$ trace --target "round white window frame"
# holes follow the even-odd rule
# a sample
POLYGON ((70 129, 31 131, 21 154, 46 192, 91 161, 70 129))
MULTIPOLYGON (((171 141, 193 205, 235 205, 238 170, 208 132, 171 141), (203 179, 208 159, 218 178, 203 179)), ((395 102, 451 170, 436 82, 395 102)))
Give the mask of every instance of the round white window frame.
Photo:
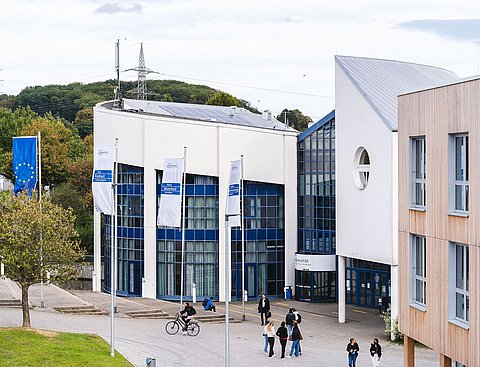
POLYGON ((370 155, 366 149, 361 145, 356 151, 354 155, 353 166, 353 178, 356 188, 360 190, 364 190, 368 185, 369 178, 370 174, 371 164, 371 160, 370 155), (361 164, 360 160, 364 152, 366 153, 369 159, 370 163, 367 165, 361 164), (368 173, 365 178, 364 173, 368 173))

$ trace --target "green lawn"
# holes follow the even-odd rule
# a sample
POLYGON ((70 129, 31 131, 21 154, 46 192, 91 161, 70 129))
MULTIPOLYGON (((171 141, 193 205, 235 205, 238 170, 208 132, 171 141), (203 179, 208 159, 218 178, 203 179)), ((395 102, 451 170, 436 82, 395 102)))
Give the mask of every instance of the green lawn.
POLYGON ((90 367, 125 367, 133 366, 122 356, 117 353, 114 358, 110 358, 110 348, 109 344, 99 337, 94 335, 63 333, 15 328, 0 328, 0 366, 5 367, 55 367, 59 366, 72 367, 77 367, 81 366, 90 367))

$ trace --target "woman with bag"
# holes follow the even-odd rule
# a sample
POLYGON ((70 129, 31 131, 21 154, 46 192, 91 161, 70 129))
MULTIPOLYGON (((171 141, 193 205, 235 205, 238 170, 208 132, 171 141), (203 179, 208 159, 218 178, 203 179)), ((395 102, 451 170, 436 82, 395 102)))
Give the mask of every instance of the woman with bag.
POLYGON ((285 351, 288 338, 288 331, 286 327, 284 326, 286 325, 285 322, 282 322, 276 333, 276 334, 279 338, 282 350, 281 355, 281 359, 284 359, 285 357, 285 351))
POLYGON ((381 347, 377 338, 375 338, 371 344, 370 348, 370 352, 372 361, 372 366, 375 367, 379 367, 380 365, 380 359, 382 355, 382 352, 381 347))

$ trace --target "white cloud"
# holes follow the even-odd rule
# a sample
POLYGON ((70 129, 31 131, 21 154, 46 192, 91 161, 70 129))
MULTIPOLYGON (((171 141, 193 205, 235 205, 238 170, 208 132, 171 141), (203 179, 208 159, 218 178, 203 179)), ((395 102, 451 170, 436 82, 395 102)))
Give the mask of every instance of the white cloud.
POLYGON ((125 5, 118 3, 106 3, 101 6, 94 11, 97 13, 107 13, 111 14, 118 13, 130 13, 134 12, 139 13, 142 11, 142 7, 140 4, 136 3, 129 6, 130 5, 125 5))

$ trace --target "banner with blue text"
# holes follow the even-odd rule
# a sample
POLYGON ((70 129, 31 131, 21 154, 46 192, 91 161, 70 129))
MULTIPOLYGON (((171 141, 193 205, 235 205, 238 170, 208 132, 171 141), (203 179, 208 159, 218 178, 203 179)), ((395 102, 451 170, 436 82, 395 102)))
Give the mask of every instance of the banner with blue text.
POLYGON ((113 196, 112 192, 114 161, 114 157, 115 145, 97 145, 94 150, 94 168, 92 180, 92 188, 94 199, 94 205, 96 210, 108 215, 113 215, 113 196))
POLYGON ((230 175, 227 195, 226 212, 226 216, 235 217, 230 219, 235 222, 230 224, 233 226, 241 225, 238 220, 240 215, 240 185, 242 170, 241 164, 241 160, 231 161, 230 175))
POLYGON ((183 191, 182 186, 182 179, 184 168, 184 162, 183 158, 170 158, 165 160, 161 188, 160 203, 158 213, 157 222, 157 226, 181 227, 181 213, 182 195, 183 191))
POLYGON ((15 179, 14 191, 16 194, 26 189, 31 194, 32 190, 34 190, 37 182, 37 136, 27 136, 25 137, 13 137, 13 162, 12 166, 15 179))

